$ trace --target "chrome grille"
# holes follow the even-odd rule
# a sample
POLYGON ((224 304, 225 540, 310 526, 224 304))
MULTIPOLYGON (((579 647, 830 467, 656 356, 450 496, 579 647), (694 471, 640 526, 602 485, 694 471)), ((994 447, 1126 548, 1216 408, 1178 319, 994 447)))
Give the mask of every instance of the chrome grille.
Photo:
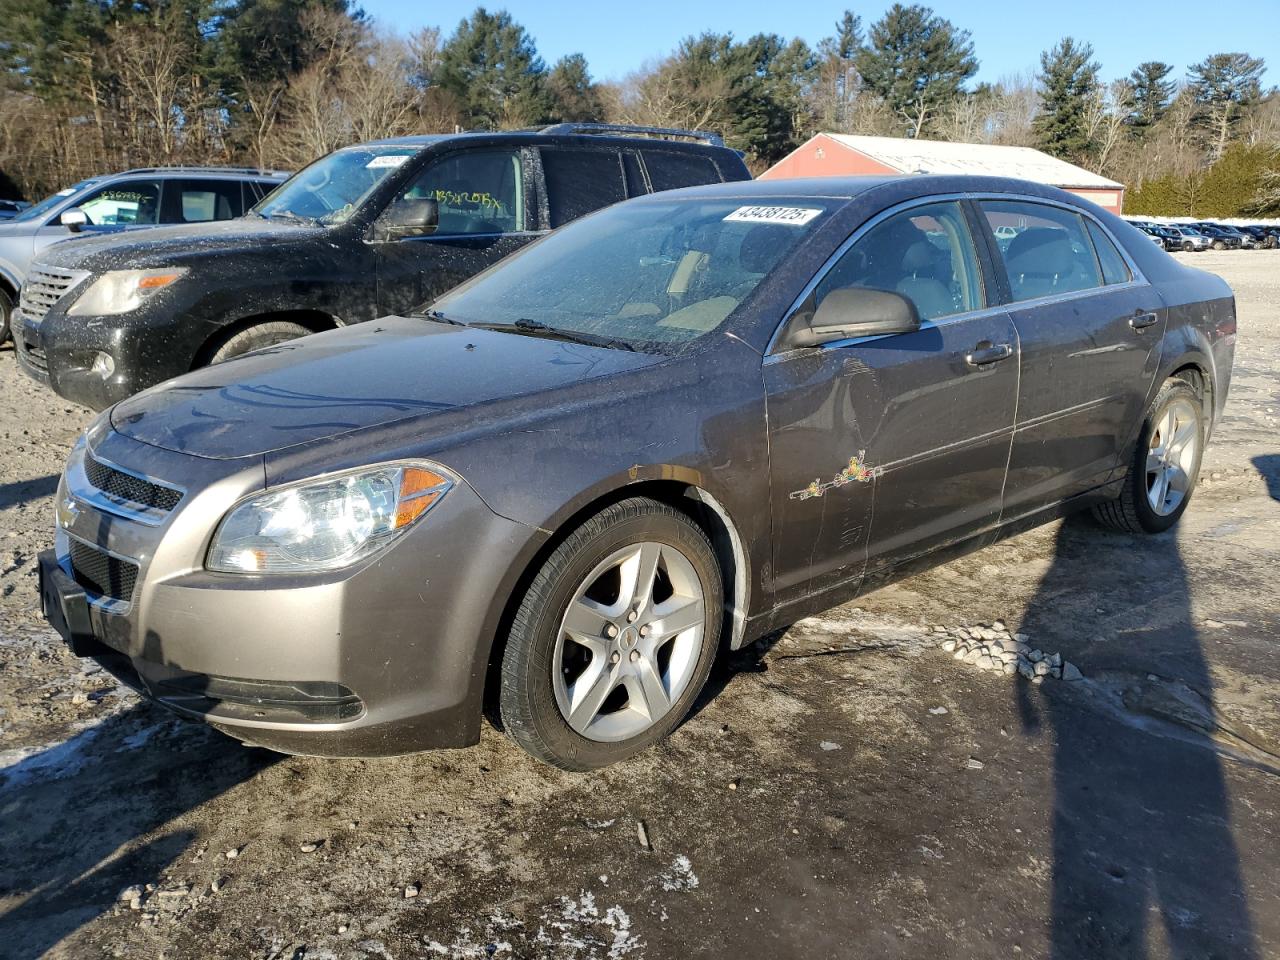
POLYGON ((51 307, 89 275, 88 271, 57 268, 34 264, 29 270, 21 286, 19 308, 25 316, 38 322, 43 319, 51 307))
POLYGON ((87 455, 85 459, 85 474, 90 484, 113 497, 143 506, 169 512, 180 502, 182 493, 124 472, 87 455))
POLYGON ((136 564, 110 555, 101 550, 75 539, 70 539, 70 556, 73 578, 85 589, 105 598, 128 602, 132 597, 139 569, 136 564))

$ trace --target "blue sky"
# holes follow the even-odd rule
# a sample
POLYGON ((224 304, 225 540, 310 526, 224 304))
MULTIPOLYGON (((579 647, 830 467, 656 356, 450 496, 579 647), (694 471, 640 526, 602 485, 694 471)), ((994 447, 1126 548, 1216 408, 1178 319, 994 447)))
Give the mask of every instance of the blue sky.
MULTIPOLYGON (((979 79, 993 81, 1006 75, 1030 70, 1037 66, 1039 53, 1067 34, 1093 43, 1105 80, 1126 74, 1141 61, 1157 58, 1174 64, 1180 76, 1187 66, 1215 52, 1242 51, 1267 60, 1266 84, 1280 83, 1280 0, 1065 0, 1015 3, 974 0, 936 0, 928 6, 972 33, 981 68, 979 79)), ((744 38, 760 31, 802 37, 812 43, 829 34, 846 4, 756 0, 704 4, 693 0, 542 0, 511 0, 487 5, 490 10, 505 8, 530 31, 548 65, 567 53, 583 52, 597 80, 618 79, 647 61, 666 55, 686 35, 712 30, 744 38)), ((357 0, 383 26, 406 32, 425 25, 440 26, 447 35, 477 6, 475 0, 357 0)), ((890 4, 879 2, 870 5, 848 3, 866 24, 879 18, 890 4)))

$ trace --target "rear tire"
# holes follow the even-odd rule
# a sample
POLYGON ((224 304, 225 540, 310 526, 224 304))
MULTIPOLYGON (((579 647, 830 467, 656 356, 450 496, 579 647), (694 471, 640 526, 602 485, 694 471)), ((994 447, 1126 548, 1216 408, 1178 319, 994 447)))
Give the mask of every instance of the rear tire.
POLYGON ((1122 491, 1116 499, 1093 507, 1094 517, 1103 525, 1123 532, 1157 534, 1170 529, 1184 513, 1196 486, 1204 447, 1205 421, 1201 393, 1185 380, 1169 379, 1162 387, 1147 410, 1122 491))
POLYGON ((637 496, 605 508, 576 529, 550 555, 532 580, 512 621, 501 664, 500 711, 503 730, 524 750, 541 761, 568 770, 590 770, 628 759, 669 734, 685 718, 706 681, 718 649, 724 606, 721 572, 708 537, 688 516, 662 503, 637 496))
POLYGON ((250 352, 308 335, 313 332, 300 324, 286 321, 268 321, 242 329, 225 340, 209 357, 208 364, 216 364, 250 352))

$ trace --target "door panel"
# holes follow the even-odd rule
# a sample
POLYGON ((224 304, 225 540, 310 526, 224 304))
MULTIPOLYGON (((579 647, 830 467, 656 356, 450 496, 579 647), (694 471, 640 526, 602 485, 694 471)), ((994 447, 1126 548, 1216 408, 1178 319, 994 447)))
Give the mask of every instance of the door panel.
POLYGON ((810 351, 796 351, 765 365, 765 388, 768 399, 775 530, 775 581, 779 603, 861 580, 884 577, 899 563, 994 525, 999 516, 1017 392, 1017 337, 1011 321, 1002 310, 930 323, 917 332, 810 351), (965 358, 981 345, 1010 344, 1013 353, 1004 360, 972 367, 965 358))
POLYGON ((1018 339, 1012 321, 1002 308, 986 309, 983 278, 968 222, 960 203, 948 201, 914 205, 872 223, 824 272, 794 316, 798 320, 813 312, 831 290, 854 287, 891 291, 910 299, 923 322, 919 330, 778 354, 764 364, 771 440, 772 504, 775 526, 775 579, 780 603, 827 590, 846 590, 861 579, 886 575, 894 566, 930 550, 993 526, 998 520, 1018 387, 1018 339))
MULTIPOLYGON (((1022 346, 1022 380, 1003 508, 1003 519, 1013 519, 1105 483, 1117 469, 1124 445, 1142 410, 1158 361, 1166 310, 1155 291, 1144 282, 1134 280, 1114 249, 1103 248, 1100 259, 1083 218, 1071 211, 1023 201, 983 201, 980 205, 993 228, 1010 227, 1017 231, 1012 238, 994 234, 1015 297, 1038 298, 1008 306, 1022 346)), ((1096 243, 1111 243, 1098 230, 1096 243)))

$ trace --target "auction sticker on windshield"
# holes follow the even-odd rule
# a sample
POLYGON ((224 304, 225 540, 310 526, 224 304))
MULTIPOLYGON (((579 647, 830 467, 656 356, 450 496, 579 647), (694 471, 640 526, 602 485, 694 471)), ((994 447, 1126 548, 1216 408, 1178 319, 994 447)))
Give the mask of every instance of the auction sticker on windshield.
POLYGON ((799 226, 805 225, 821 213, 822 209, 776 206, 744 206, 738 208, 724 218, 724 222, 772 223, 799 226))
POLYGON ((402 155, 387 154, 374 157, 365 165, 367 169, 388 168, 398 167, 411 157, 408 155, 402 155))

